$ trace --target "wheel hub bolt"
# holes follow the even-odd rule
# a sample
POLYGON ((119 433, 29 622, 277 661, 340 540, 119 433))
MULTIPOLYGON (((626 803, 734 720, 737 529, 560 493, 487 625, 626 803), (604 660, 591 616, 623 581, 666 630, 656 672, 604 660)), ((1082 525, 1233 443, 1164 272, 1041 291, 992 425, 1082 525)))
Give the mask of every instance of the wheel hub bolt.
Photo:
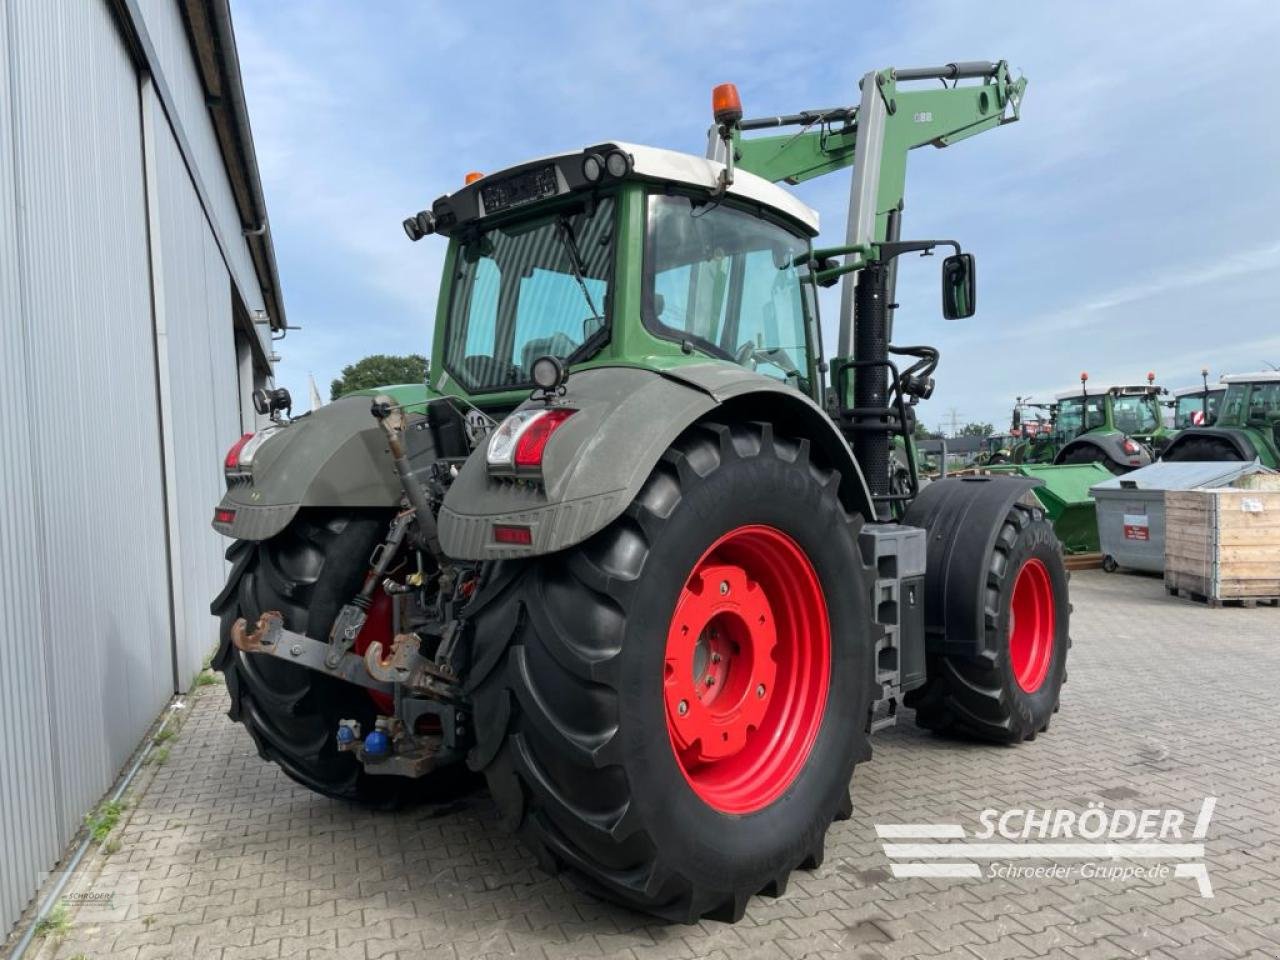
POLYGON ((756 694, 758 698, 763 698, 766 692, 766 688, 764 684, 759 684, 756 689, 756 694))
POLYGON ((688 704, 686 700, 681 700, 678 705, 677 709, 679 714, 683 716, 687 714, 688 710, 688 704))
POLYGON ((719 593, 723 596, 728 594, 730 589, 728 581, 721 581, 719 588, 719 593))
POLYGON ((706 678, 706 684, 709 688, 715 684, 715 678, 710 676, 706 678))

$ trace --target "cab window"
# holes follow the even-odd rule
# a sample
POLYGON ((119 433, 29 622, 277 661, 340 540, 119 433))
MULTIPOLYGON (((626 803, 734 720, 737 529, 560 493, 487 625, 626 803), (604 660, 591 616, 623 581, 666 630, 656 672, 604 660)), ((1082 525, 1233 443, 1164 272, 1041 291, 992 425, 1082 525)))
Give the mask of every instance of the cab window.
POLYGON ((679 196, 652 195, 649 200, 644 289, 644 321, 651 332, 668 339, 688 341, 705 352, 807 390, 810 358, 806 338, 806 313, 801 281, 802 271, 794 261, 808 250, 808 240, 761 216, 721 204, 679 196))

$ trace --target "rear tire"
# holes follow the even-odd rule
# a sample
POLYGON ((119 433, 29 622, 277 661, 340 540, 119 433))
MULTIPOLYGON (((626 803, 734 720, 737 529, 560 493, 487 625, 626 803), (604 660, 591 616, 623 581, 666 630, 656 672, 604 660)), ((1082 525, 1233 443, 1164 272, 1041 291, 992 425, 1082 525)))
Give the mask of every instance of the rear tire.
MULTIPOLYGON (((392 514, 386 511, 347 512, 304 510, 278 535, 263 542, 237 541, 226 551, 233 568, 227 585, 211 607, 221 619, 220 644, 211 664, 224 674, 231 702, 227 716, 244 724, 262 757, 278 764, 291 779, 322 795, 385 809, 455 795, 471 780, 460 764, 418 779, 366 774, 354 755, 336 750, 335 735, 339 720, 353 718, 371 730, 378 709, 365 689, 265 654, 243 654, 230 642, 230 626, 242 616, 252 625, 264 611, 281 611, 286 628, 325 641, 338 610, 358 592, 375 546, 385 539, 392 514)), ((372 616, 365 630, 374 627, 372 616)))
POLYGON ((1054 460, 1055 464, 1076 464, 1099 463, 1106 467, 1113 475, 1123 475, 1135 468, 1117 463, 1095 447, 1088 445, 1071 449, 1054 460))
POLYGON ((1175 439, 1171 449, 1162 457, 1165 461, 1176 462, 1202 461, 1207 462, 1239 462, 1242 458, 1238 451, 1227 441, 1212 436, 1191 436, 1179 441, 1175 439))
POLYGON ((906 705, 915 707, 917 725, 937 732, 956 733, 1002 743, 1030 740, 1047 728, 1059 705, 1060 689, 1066 678, 1066 657, 1070 645, 1067 576, 1060 545, 1049 521, 1039 509, 1016 503, 1009 510, 989 556, 984 620, 987 633, 985 648, 995 653, 988 657, 964 658, 931 653, 928 657, 926 685, 907 695, 906 705))
MULTIPOLYGON (((753 893, 780 894, 792 869, 819 865, 829 824, 850 815, 849 781, 856 762, 869 756, 866 733, 871 685, 871 620, 867 611, 868 580, 855 543, 861 520, 847 518, 838 498, 839 474, 811 462, 808 442, 774 437, 769 424, 726 425, 697 425, 672 444, 624 515, 583 544, 552 556, 493 566, 467 615, 472 620, 475 748, 468 762, 485 773, 502 815, 548 870, 566 869, 586 889, 626 906, 675 921, 738 920, 753 893), (704 705, 674 712, 687 694, 674 690, 688 665, 672 652, 682 637, 722 639, 710 620, 684 620, 689 593, 709 597, 709 581, 725 599, 762 594, 770 607, 743 616, 774 620, 777 642, 767 662, 742 659, 758 638, 725 620, 722 635, 733 637, 718 695, 747 715, 763 697, 754 732, 745 726, 689 742, 685 725, 704 705), (753 563, 756 542, 778 544, 777 564, 794 563, 795 576, 753 563), (807 568, 818 601, 787 590, 807 568), (825 665, 824 683, 802 656, 783 653, 793 648, 807 650, 825 665), (744 581, 724 572, 737 562, 748 572, 744 581), (792 698, 801 689, 818 690, 821 699, 792 698), (756 662, 768 665, 769 677, 757 683, 756 662), (825 619, 830 628, 800 629, 825 619), (759 764, 730 765, 754 756, 759 764)), ((693 669, 689 690, 711 675, 693 669)))

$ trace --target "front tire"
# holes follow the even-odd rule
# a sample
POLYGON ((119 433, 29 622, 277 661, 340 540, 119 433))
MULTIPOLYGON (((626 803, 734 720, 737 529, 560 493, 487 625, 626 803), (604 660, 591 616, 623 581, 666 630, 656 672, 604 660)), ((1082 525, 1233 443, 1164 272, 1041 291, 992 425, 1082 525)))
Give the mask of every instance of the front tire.
POLYGON ((1070 646, 1067 577, 1061 546, 1042 510, 1019 503, 1010 507, 988 558, 984 614, 987 655, 969 658, 931 653, 927 659, 927 682, 907 696, 906 705, 915 707, 917 725, 938 732, 959 734, 1002 743, 1030 740, 1046 730, 1059 705, 1061 688, 1066 678, 1066 656, 1070 646))
POLYGON ((792 869, 820 864, 830 822, 850 815, 849 781, 856 762, 869 756, 866 735, 871 680, 868 581, 855 544, 860 521, 848 519, 837 497, 839 474, 811 461, 808 442, 775 437, 768 424, 694 426, 666 452, 625 514, 581 546, 527 563, 495 566, 473 604, 476 747, 469 761, 484 772, 504 818, 549 869, 565 868, 586 888, 621 904, 672 920, 739 919, 752 894, 782 892, 792 869), (773 647, 762 647, 751 623, 772 636, 773 647))

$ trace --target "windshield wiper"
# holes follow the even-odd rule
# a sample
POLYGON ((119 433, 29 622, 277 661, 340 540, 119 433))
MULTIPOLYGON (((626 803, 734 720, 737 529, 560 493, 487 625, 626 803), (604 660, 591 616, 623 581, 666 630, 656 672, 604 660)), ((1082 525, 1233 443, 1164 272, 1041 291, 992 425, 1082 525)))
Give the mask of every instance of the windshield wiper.
POLYGON ((596 308, 585 281, 585 265, 569 224, 567 218, 562 215, 556 219, 557 234, 566 253, 572 273, 579 287, 590 310, 592 320, 604 320, 596 308))

